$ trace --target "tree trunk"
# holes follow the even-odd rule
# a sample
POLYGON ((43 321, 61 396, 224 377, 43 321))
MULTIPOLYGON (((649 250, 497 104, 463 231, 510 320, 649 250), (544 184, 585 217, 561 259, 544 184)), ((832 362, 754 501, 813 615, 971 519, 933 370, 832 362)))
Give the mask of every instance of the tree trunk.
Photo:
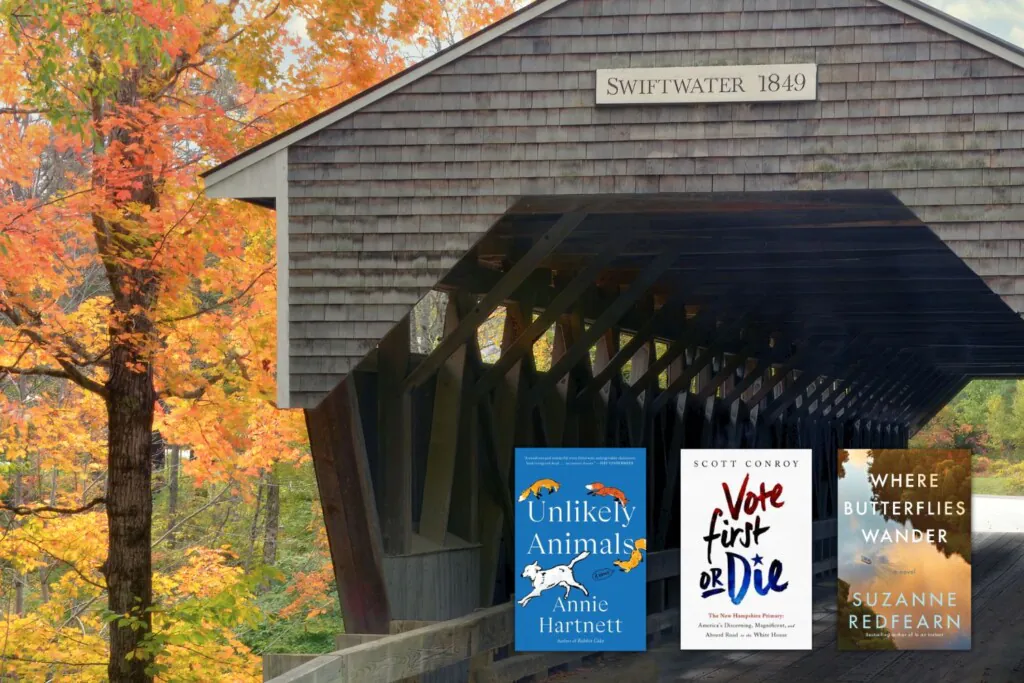
POLYGON ((180 458, 180 448, 176 446, 171 446, 165 449, 167 466, 169 467, 168 486, 168 502, 167 543, 168 547, 173 548, 175 543, 175 534, 174 529, 177 522, 180 458))
POLYGON ((267 487, 265 513, 263 556, 263 563, 268 566, 274 565, 276 561, 277 538, 279 529, 280 505, 280 486, 275 463, 267 473, 266 487, 267 487))
MULTIPOLYGON (((50 598, 49 585, 49 577, 54 568, 54 563, 48 563, 46 567, 39 569, 40 591, 40 598, 43 604, 48 603, 50 598)), ((58 469, 54 467, 51 473, 51 482, 49 500, 50 507, 57 506, 58 469)))
MULTIPOLYGON (((119 331, 111 329, 112 348, 107 402, 109 431, 108 442, 108 464, 109 482, 106 497, 109 537, 109 555, 104 567, 108 590, 108 603, 111 613, 128 616, 131 622, 144 624, 143 628, 113 622, 110 627, 110 654, 108 673, 110 683, 149 683, 153 677, 146 672, 149 658, 127 657, 142 645, 151 628, 152 584, 151 532, 152 526, 151 436, 154 416, 155 392, 151 365, 140 358, 136 350, 118 341, 119 331)), ((135 318, 136 330, 147 325, 148 321, 135 318)))
POLYGON ((261 509, 262 498, 264 489, 264 477, 261 476, 257 490, 257 496, 252 520, 250 525, 249 534, 249 543, 245 563, 246 572, 250 568, 255 556, 255 546, 258 530, 258 522, 261 509))
MULTIPOLYGON (((20 616, 24 614, 24 579, 21 574, 15 569, 13 578, 15 595, 14 598, 14 613, 20 616)), ((13 503, 15 507, 22 505, 22 478, 20 473, 14 474, 13 491, 13 503)))

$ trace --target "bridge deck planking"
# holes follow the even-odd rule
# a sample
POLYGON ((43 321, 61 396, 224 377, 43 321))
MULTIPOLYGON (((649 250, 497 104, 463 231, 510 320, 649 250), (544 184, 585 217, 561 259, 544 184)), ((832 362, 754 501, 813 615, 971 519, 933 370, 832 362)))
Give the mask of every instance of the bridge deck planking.
POLYGON ((644 683, 658 681, 695 681, 725 683, 905 683, 927 680, 938 683, 1024 683, 1024 653, 1019 646, 1024 630, 1020 615, 1024 613, 1024 535, 1009 533, 975 533, 973 547, 973 649, 969 652, 908 651, 879 653, 839 653, 836 648, 834 583, 816 586, 814 600, 814 650, 807 652, 683 652, 672 640, 642 654, 607 655, 599 668, 582 669, 557 678, 562 683, 601 683, 628 680, 644 683))

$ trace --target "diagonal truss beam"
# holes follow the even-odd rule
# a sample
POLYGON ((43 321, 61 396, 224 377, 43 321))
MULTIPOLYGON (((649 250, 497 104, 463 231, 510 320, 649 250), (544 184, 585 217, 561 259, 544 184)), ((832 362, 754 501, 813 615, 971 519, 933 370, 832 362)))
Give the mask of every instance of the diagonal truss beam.
POLYGON ((619 255, 623 246, 630 239, 625 235, 618 235, 607 243, 600 253, 590 260, 585 268, 577 273, 572 279, 551 301, 536 320, 532 321, 516 340, 482 376, 477 382, 475 393, 477 397, 482 396, 495 386, 519 360, 532 351, 533 345, 554 323, 576 303, 582 293, 592 286, 602 270, 619 255))
MULTIPOLYGON (((653 261, 634 281, 625 292, 618 296, 580 337, 570 349, 560 358, 546 375, 538 381, 531 394, 535 398, 541 396, 590 353, 590 348, 634 306, 672 265, 678 256, 678 252, 669 252, 663 254, 653 261)), ((616 354, 612 361, 599 372, 576 397, 576 401, 581 400, 607 382, 614 372, 613 364, 620 354, 616 354)), ((683 305, 679 302, 664 305, 651 319, 651 323, 662 320, 674 311, 678 311, 683 305)), ((634 339, 641 338, 634 351, 639 349, 644 343, 639 333, 634 339)))
POLYGON ((565 214, 543 235, 536 242, 524 256, 515 263, 483 298, 460 322, 459 326, 443 339, 438 347, 408 374, 401 389, 407 390, 420 385, 436 372, 447 359, 476 333, 478 328, 497 307, 501 305, 554 250, 574 230, 587 218, 587 212, 578 211, 565 214))

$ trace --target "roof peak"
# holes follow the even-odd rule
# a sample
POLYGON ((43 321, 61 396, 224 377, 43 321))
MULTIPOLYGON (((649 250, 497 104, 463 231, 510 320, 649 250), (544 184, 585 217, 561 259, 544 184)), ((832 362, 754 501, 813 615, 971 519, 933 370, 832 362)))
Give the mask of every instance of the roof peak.
MULTIPOLYGON (((565 4, 583 0, 536 0, 521 9, 344 101, 200 174, 206 180, 208 188, 244 169, 345 118, 434 72, 442 67, 565 4)), ((918 0, 868 0, 881 4, 1018 66, 1024 68, 1024 49, 918 0)))

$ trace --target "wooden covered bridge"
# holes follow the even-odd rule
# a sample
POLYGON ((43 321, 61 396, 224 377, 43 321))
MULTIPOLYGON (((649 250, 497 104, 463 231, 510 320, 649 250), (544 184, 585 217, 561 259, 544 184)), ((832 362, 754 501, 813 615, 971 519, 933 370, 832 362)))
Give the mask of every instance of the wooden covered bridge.
MULTIPOLYGON (((498 24, 205 174, 208 193, 275 208, 278 222, 278 404, 304 409, 346 630, 342 652, 305 664, 285 675, 292 681, 393 681, 426 674, 425 680, 516 680, 568 662, 565 655, 511 655, 511 467, 515 445, 645 446, 648 450, 649 608, 652 636, 676 626, 679 454, 680 447, 805 447, 815 449, 815 571, 825 581, 835 566, 836 448, 901 446, 973 377, 1024 377, 1024 52, 913 0, 539 0, 498 24), (596 104, 598 69, 815 64, 814 98, 744 102, 596 104), (411 311, 432 290, 443 304, 443 330, 422 349, 411 344, 411 311), (480 329, 502 311, 500 342, 482 349, 480 329), (538 359, 534 347, 553 328, 551 358, 538 359)), ((1005 608, 1020 599, 1021 543, 1002 536, 989 544, 991 605, 1005 608)), ((885 680, 885 661, 848 675, 826 658, 807 680, 885 680)), ((1006 654, 999 681, 1024 680, 1006 654)))

